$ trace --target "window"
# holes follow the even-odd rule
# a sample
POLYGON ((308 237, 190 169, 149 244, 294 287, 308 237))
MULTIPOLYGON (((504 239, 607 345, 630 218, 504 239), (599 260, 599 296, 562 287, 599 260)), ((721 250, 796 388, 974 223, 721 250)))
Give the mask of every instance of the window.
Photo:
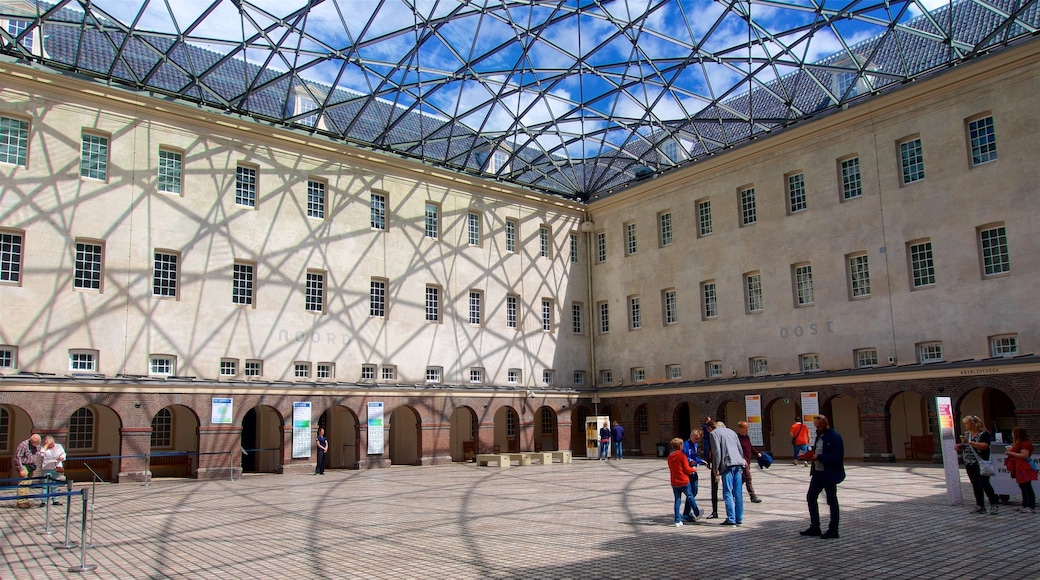
POLYGON ((424 233, 425 237, 438 240, 440 227, 439 226, 439 220, 440 208, 437 203, 429 202, 425 202, 425 218, 424 233))
POLYGON ((225 377, 238 375, 238 359, 230 359, 226 358, 220 360, 219 367, 219 375, 225 377))
POLYGON ((984 277, 990 277, 1010 272, 1010 266, 1008 245, 1006 229, 1004 225, 979 228, 978 235, 984 277))
POLYGON ((878 364, 878 354, 876 348, 865 348, 863 349, 858 349, 854 351, 856 368, 867 368, 876 367, 878 364))
POLYGON ((573 384, 576 386, 584 386, 587 381, 587 375, 586 371, 582 370, 577 370, 573 372, 573 384))
POLYGON ((150 448, 171 448, 173 439, 173 415, 169 408, 163 408, 158 411, 151 421, 150 448))
POLYGON ((518 328, 518 304, 519 300, 517 295, 506 295, 506 324, 507 328, 516 329, 518 328))
POLYGON ((540 257, 547 258, 551 258, 550 230, 548 226, 539 226, 539 253, 540 257))
POLYGON ((543 407, 540 412, 541 434, 543 436, 553 435, 555 418, 553 410, 548 407, 543 407))
POLYGON ((632 383, 637 383, 645 381, 646 377, 646 372, 644 368, 632 368, 630 371, 630 375, 632 383))
POLYGON ((311 312, 322 313, 324 309, 324 294, 325 274, 321 271, 307 271, 306 276, 305 299, 305 310, 311 312))
POLYGON ((814 353, 812 354, 804 354, 799 356, 799 367, 802 372, 820 371, 819 355, 814 353))
MULTIPOLYGON (((511 219, 507 219, 505 223, 506 247, 506 251, 512 253, 517 251, 517 236, 518 224, 516 220, 511 219)), ((479 240, 479 223, 478 226, 476 239, 479 240)), ((472 238, 471 236, 471 245, 473 245, 472 238)))
POLYGON ((375 230, 386 231, 386 196, 382 194, 372 193, 370 196, 370 227, 375 230))
POLYGON ((658 215, 659 235, 659 242, 661 247, 670 246, 673 242, 673 235, 672 216, 670 212, 664 212, 658 215))
POLYGON ((80 170, 81 177, 103 181, 107 180, 107 171, 109 139, 96 134, 84 133, 82 135, 80 170))
POLYGON ((103 245, 97 242, 77 241, 75 247, 73 287, 78 289, 101 290, 103 259, 103 245))
POLYGON ((392 380, 396 380, 397 375, 396 371, 396 367, 391 365, 383 365, 380 370, 380 378, 385 381, 392 380))
POLYGON ((370 317, 384 318, 386 314, 386 289, 387 281, 380 279, 372 279, 370 282, 370 317))
POLYGON ((11 415, 5 408, 0 408, 0 448, 5 450, 10 449, 11 427, 11 415))
POLYGON ((596 237, 597 245, 597 262, 600 263, 605 262, 607 258, 606 247, 606 234, 603 232, 599 232, 596 237))
POLYGON ((233 272, 232 303, 242 305, 253 305, 255 293, 255 264, 247 262, 235 262, 233 266, 233 272))
POLYGON ((236 205, 254 208, 256 207, 257 181, 257 168, 240 165, 236 167, 235 200, 236 205))
POLYGON ((574 233, 569 234, 570 263, 578 263, 579 259, 578 242, 578 235, 574 233))
POLYGON ((647 405, 642 405, 636 410, 635 417, 635 423, 637 430, 641 433, 649 433, 649 415, 647 405))
POLYGON ((170 376, 176 374, 176 357, 168 355, 151 355, 149 358, 149 376, 170 376))
POLYGON ((467 213, 467 235, 468 245, 473 246, 480 246, 481 240, 481 228, 480 215, 473 212, 467 213))
POLYGON ((992 115, 983 118, 974 120, 968 123, 968 133, 971 151, 971 158, 972 166, 976 166, 997 159, 994 124, 992 115))
POLYGON ((28 25, 28 21, 17 20, 8 20, 7 27, 7 31, 12 37, 16 38, 20 35, 25 34, 22 38, 21 43, 24 48, 29 52, 33 52, 33 46, 34 42, 35 30, 27 33, 28 25))
POLYGON ((317 180, 311 179, 307 181, 307 216, 324 220, 325 215, 326 199, 326 192, 327 186, 325 182, 317 180))
POLYGON ((598 304, 600 333, 604 334, 609 332, 609 306, 607 302, 601 302, 598 304))
POLYGON ((626 251, 626 255, 632 255, 637 253, 636 223, 627 223, 625 227, 626 251))
POLYGON ((94 448, 94 413, 89 409, 85 407, 81 407, 74 412, 71 416, 68 424, 67 447, 70 450, 85 450, 94 448))
POLYGON ((804 178, 804 173, 798 173, 787 176, 787 181, 788 205, 789 213, 796 213, 807 209, 807 202, 804 178))
POLYGON ((507 437, 511 438, 516 436, 516 430, 517 426, 518 418, 515 411, 511 408, 507 408, 506 417, 506 433, 507 437))
POLYGON ((664 306, 664 322, 667 326, 678 323, 677 302, 676 291, 673 289, 663 290, 663 297, 662 301, 664 306))
MULTIPOLYGON (((0 345, 0 369, 13 369, 17 367, 17 347, 6 345, 0 345)), ((0 446, 0 450, 5 447, 0 446)))
POLYGON ((701 283, 702 309, 702 317, 705 319, 716 318, 718 315, 717 302, 716 283, 713 281, 706 281, 701 283))
POLYGON ((811 265, 806 264, 792 266, 795 288, 795 297, 797 306, 805 306, 814 304, 814 290, 811 265))
POLYGON ((859 157, 854 157, 840 161, 840 179, 842 186, 842 199, 846 201, 862 196, 863 191, 860 170, 859 157))
POLYGON ((317 363, 315 366, 315 377, 318 379, 332 379, 335 375, 334 371, 335 367, 334 363, 323 362, 325 363, 317 363))
POLYGON ((922 145, 920 138, 901 142, 899 145, 901 169, 902 171, 902 184, 909 184, 924 179, 924 165, 922 145))
POLYGON ((311 363, 304 361, 296 361, 293 366, 293 377, 299 379, 311 378, 311 363))
POLYGON ((522 375, 521 370, 516 368, 512 368, 507 370, 507 383, 514 384, 520 383, 522 375))
POLYGON ((23 236, 21 232, 7 231, 0 230, 0 283, 20 284, 21 280, 20 276, 21 274, 23 249, 23 236))
POLYGON ((757 219, 757 214, 755 198, 755 192, 754 188, 746 188, 739 191, 742 226, 746 226, 756 223, 757 219))
POLYGON ((475 291, 471 290, 469 293, 469 316, 468 320, 470 325, 480 325, 482 318, 481 314, 482 296, 480 291, 475 291))
POLYGON ((697 202, 698 230, 698 235, 702 237, 711 234, 713 231, 713 227, 711 209, 711 204, 710 200, 706 199, 697 202))
POLYGON ((542 330, 548 332, 552 332, 553 322, 553 318, 552 314, 553 304, 550 299, 543 298, 541 302, 541 312, 542 330))
POLYGON ((8 164, 25 167, 27 166, 28 138, 29 123, 27 121, 6 117, 0 117, 0 163, 8 164))
POLYGON ((258 377, 263 375, 263 361, 259 360, 246 360, 244 364, 244 375, 248 377, 258 377))
POLYGON ((673 364, 671 365, 666 365, 666 376, 668 380, 677 380, 682 378, 681 366, 673 364))
POLYGON ((425 317, 427 322, 439 322, 440 319, 439 314, 439 288, 435 286, 427 286, 425 290, 425 317))
POLYGON ((158 156, 157 192, 168 193, 179 195, 182 191, 182 154, 178 152, 166 149, 159 149, 158 156))
POLYGON ((157 250, 154 253, 153 280, 153 296, 177 298, 178 276, 178 270, 179 254, 157 250))
POLYGON ((764 357, 752 357, 749 362, 749 368, 752 375, 768 374, 768 368, 767 359, 764 357))
POLYGON ((722 376, 722 365, 721 361, 705 361, 705 373, 707 377, 718 377, 722 376))
POLYGON ((614 383, 613 375, 612 370, 606 369, 600 371, 600 378, 601 384, 606 385, 610 385, 614 383))
POLYGON ((69 350, 69 370, 73 372, 97 372, 98 368, 98 356, 97 351, 91 350, 69 350))
POLYGON ((376 376, 376 371, 377 367, 373 364, 363 364, 361 368, 361 374, 360 379, 364 381, 374 381, 376 376))
POLYGON ((912 284, 913 288, 919 288, 934 285, 936 281, 932 247, 931 241, 924 241, 909 244, 909 252, 912 284))
POLYGON ((577 334, 583 334, 583 328, 582 303, 572 303, 572 333, 577 334))
POLYGON ((472 367, 474 368, 470 368, 469 375, 469 382, 475 384, 480 384, 484 382, 484 368, 472 367))
POLYGON ((632 296, 628 298, 629 309, 630 329, 633 330, 641 328, 641 313, 640 298, 637 296, 632 296))
POLYGON ((850 293, 852 299, 869 297, 871 293, 868 257, 866 254, 855 254, 847 257, 848 270, 850 293))
POLYGON ((990 348, 990 355, 993 357, 1003 357, 1016 356, 1019 354, 1018 339, 1017 335, 1003 335, 1001 336, 994 336, 989 338, 990 348))
POLYGON ((759 312, 764 309, 763 294, 761 279, 761 274, 757 273, 749 273, 744 275, 745 297, 746 308, 748 313, 755 312, 759 312))
POLYGON ((939 362, 944 360, 943 357, 942 343, 937 341, 933 342, 926 342, 917 344, 918 363, 924 363, 939 362))
POLYGON ((544 369, 542 373, 542 383, 545 385, 553 385, 555 382, 555 371, 551 369, 544 369))

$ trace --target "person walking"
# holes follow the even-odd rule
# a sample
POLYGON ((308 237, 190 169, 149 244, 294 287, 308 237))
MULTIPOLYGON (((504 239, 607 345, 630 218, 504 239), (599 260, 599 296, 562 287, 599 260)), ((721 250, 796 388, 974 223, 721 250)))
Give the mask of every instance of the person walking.
POLYGON ((837 485, 845 479, 843 440, 839 433, 831 428, 828 418, 822 415, 817 415, 814 420, 817 434, 814 448, 804 453, 801 458, 811 462, 809 488, 806 496, 810 518, 810 527, 799 533, 804 536, 813 536, 829 539, 839 538, 839 505, 837 495, 837 485), (826 532, 822 532, 818 501, 821 491, 825 491, 830 513, 829 525, 826 532))
POLYGON ((752 482, 752 478, 751 461, 753 457, 757 460, 761 455, 753 446, 748 434, 749 428, 747 421, 739 421, 737 427, 737 435, 740 442, 745 464, 742 474, 743 478, 743 482, 747 489, 751 503, 761 503, 754 489, 752 482))
POLYGON ((608 422, 605 421, 599 431, 599 460, 605 460, 610 456, 611 434, 611 430, 608 422))
POLYGON ((684 441, 677 437, 672 439, 670 443, 673 450, 667 459, 670 475, 670 482, 672 487, 674 500, 674 525, 681 528, 685 521, 695 521, 695 516, 693 510, 693 494, 689 477, 696 472, 696 468, 690 464, 689 458, 682 450, 684 441), (681 516, 680 512, 683 495, 685 495, 685 507, 681 516))
POLYGON ((990 447, 991 437, 980 417, 973 415, 968 415, 962 419, 962 425, 965 431, 961 437, 961 443, 956 446, 957 451, 963 452, 963 460, 968 477, 972 487, 976 502, 976 506, 971 513, 982 514, 986 513, 985 498, 989 498, 990 506, 989 513, 994 515, 998 513, 998 498, 990 481, 990 476, 980 474, 979 458, 985 461, 990 459, 990 447))
POLYGON ((726 519, 720 524, 725 526, 742 525, 743 515, 742 472, 746 464, 737 434, 726 426, 722 421, 716 421, 711 432, 712 457, 717 477, 721 484, 723 500, 726 510, 726 519))
POLYGON ((325 435, 325 431, 323 427, 319 427, 316 439, 317 449, 317 461, 315 471, 315 475, 324 475, 328 448, 328 441, 325 435))
POLYGON ((621 460, 623 453, 623 442, 624 430, 618 421, 614 421, 611 431, 611 439, 613 444, 614 458, 616 460, 621 460))
MULTIPOLYGON (((790 428, 790 432, 793 450, 792 464, 798 466, 799 457, 808 450, 809 429, 801 420, 796 419, 790 428)), ((803 465, 807 466, 808 462, 803 461, 803 465)))
POLYGON ((719 479, 712 456, 711 431, 715 428, 715 423, 710 416, 705 418, 702 427, 704 435, 704 457, 705 461, 709 467, 710 474, 711 494, 711 501, 712 509, 711 513, 706 519, 718 519, 718 499, 719 479))

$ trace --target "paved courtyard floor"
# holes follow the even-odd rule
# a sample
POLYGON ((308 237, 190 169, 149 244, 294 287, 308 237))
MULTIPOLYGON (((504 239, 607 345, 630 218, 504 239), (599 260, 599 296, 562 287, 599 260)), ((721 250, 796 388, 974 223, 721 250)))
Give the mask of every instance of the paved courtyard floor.
MULTIPOLYGON (((157 480, 150 484, 98 484, 84 559, 98 569, 83 574, 68 571, 80 563, 80 549, 64 549, 64 507, 50 511, 55 535, 43 535, 45 509, 16 509, 11 501, 0 503, 0 579, 87 577, 128 579, 181 578, 768 578, 1040 578, 1040 515, 1016 514, 1017 496, 996 515, 970 515, 971 490, 961 470, 963 504, 951 507, 941 467, 922 464, 849 464, 847 481, 838 488, 843 513, 840 540, 800 537, 808 522, 805 499, 809 470, 780 462, 767 470, 754 470, 754 483, 763 503, 747 503, 743 527, 718 526, 719 519, 674 528, 667 466, 661 458, 638 458, 600 462, 576 458, 572 464, 500 468, 461 464, 354 471, 330 471, 325 475, 249 475, 238 481, 157 480)), ((81 502, 73 501, 71 541, 80 541, 81 502)), ((710 487, 704 477, 698 495, 700 508, 710 510, 710 487)))

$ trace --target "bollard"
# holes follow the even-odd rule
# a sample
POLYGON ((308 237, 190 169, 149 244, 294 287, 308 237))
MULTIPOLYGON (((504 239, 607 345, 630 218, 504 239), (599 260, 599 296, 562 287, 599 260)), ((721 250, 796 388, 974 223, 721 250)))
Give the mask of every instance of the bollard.
POLYGON ((81 531, 80 554, 80 564, 69 568, 67 572, 83 572, 92 571, 97 569, 97 565, 93 564, 86 564, 86 554, 85 550, 86 546, 86 535, 88 494, 87 489, 81 489, 82 505, 81 531))
MULTIPOLYGON (((56 545, 57 548, 68 549, 74 548, 79 545, 75 542, 71 542, 69 538, 72 495, 67 495, 65 505, 66 510, 65 519, 65 533, 64 542, 56 545)), ((72 482, 67 480, 66 481, 66 493, 72 493, 72 482)))
POLYGON ((50 474, 49 473, 44 481, 44 490, 47 495, 40 500, 45 503, 45 512, 44 529, 38 535, 53 535, 55 531, 50 524, 50 514, 52 494, 55 483, 50 474))

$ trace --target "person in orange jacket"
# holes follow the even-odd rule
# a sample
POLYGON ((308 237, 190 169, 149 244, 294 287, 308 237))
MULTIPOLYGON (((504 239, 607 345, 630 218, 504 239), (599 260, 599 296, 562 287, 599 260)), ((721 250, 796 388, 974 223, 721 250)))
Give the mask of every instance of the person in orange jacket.
MULTIPOLYGON (((790 430, 791 439, 793 448, 793 457, 792 464, 798 466, 798 458, 808 450, 809 436, 809 428, 801 421, 796 419, 790 430)), ((808 466, 808 462, 803 461, 803 466, 808 466)))
POLYGON ((670 482, 672 487, 674 499, 674 521, 676 527, 682 527, 685 521, 697 521, 693 511, 693 494, 690 482, 690 476, 696 472, 696 468, 692 466, 688 457, 682 450, 683 442, 682 438, 673 438, 670 443, 673 451, 667 458, 670 475, 670 482), (685 508, 683 512, 685 516, 680 515, 680 507, 684 493, 686 497, 685 508))

